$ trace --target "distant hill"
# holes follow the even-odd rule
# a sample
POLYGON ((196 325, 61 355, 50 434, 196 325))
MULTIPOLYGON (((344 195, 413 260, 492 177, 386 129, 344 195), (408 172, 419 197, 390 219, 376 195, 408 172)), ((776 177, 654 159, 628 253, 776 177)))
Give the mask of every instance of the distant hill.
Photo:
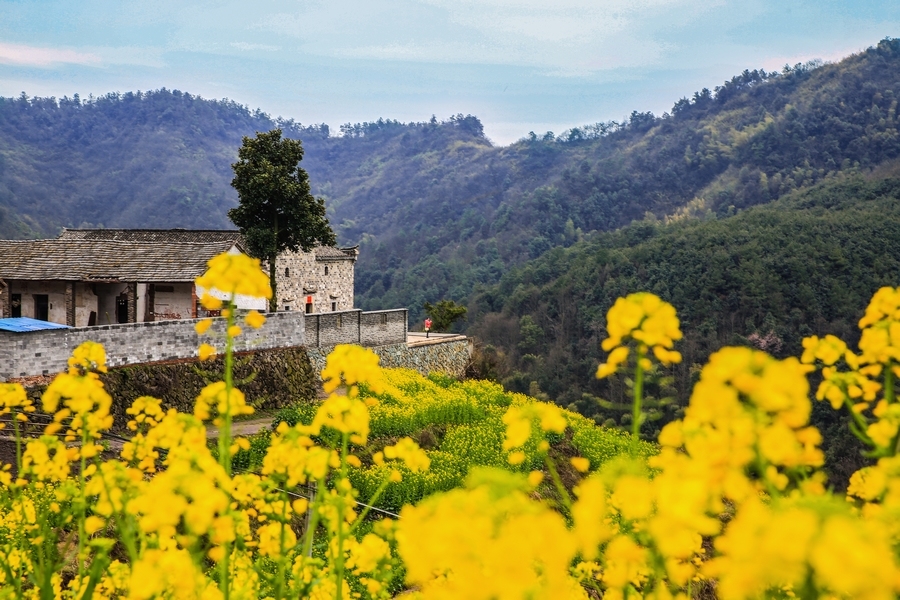
POLYGON ((896 112, 900 89, 900 40, 888 39, 839 63, 795 65, 777 73, 746 71, 713 90, 704 90, 676 102, 669 114, 633 113, 625 123, 600 123, 557 134, 529 135, 507 147, 492 147, 476 117, 457 115, 446 120, 407 124, 383 120, 340 127, 340 137, 324 125, 306 126, 276 119, 229 101, 211 101, 177 91, 117 94, 91 99, 0 98, 0 237, 54 235, 61 226, 228 227, 225 213, 237 200, 229 182, 241 136, 281 126, 288 136, 302 139, 314 192, 324 197, 341 243, 361 243, 356 292, 361 307, 408 306, 419 319, 422 303, 448 297, 465 303, 480 290, 497 283, 505 272, 545 253, 647 217, 722 218, 845 173, 887 169, 900 154, 896 112))

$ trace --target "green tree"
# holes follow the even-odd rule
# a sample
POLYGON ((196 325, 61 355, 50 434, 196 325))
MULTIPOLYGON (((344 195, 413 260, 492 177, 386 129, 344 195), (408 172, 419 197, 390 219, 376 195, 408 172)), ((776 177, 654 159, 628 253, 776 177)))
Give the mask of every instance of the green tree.
POLYGON ((232 165, 235 175, 231 183, 239 194, 239 205, 228 212, 229 218, 241 231, 252 255, 267 262, 273 295, 270 301, 270 311, 277 309, 276 271, 276 256, 282 252, 302 250, 308 252, 318 245, 335 245, 336 237, 325 216, 324 200, 311 195, 307 172, 298 165, 304 154, 301 141, 283 138, 281 128, 265 133, 257 133, 255 138, 243 137, 243 143, 238 152, 239 161, 232 165))
POLYGON ((432 321, 432 329, 437 332, 446 331, 459 319, 465 318, 468 309, 451 300, 442 300, 433 305, 429 302, 425 302, 424 309, 432 321))

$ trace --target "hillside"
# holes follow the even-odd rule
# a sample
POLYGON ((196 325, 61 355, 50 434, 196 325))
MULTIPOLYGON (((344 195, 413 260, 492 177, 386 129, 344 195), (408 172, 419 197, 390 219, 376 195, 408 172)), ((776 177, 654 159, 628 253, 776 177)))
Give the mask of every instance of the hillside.
MULTIPOLYGON (((837 178, 725 219, 685 220, 669 223, 648 219, 611 233, 600 234, 566 249, 558 248, 502 277, 501 284, 487 288, 473 299, 470 331, 484 343, 481 371, 502 381, 507 389, 547 396, 604 424, 630 427, 630 414, 613 406, 628 404, 630 391, 621 377, 598 381, 593 375, 605 356, 598 345, 606 336, 605 314, 617 297, 641 290, 654 292, 677 307, 685 338, 677 345, 685 360, 667 373, 658 373, 648 389, 651 396, 670 399, 650 411, 654 421, 647 426, 647 435, 653 437, 665 423, 682 415, 699 368, 713 352, 726 345, 752 345, 780 357, 801 354, 803 336, 834 334, 854 344, 859 338, 857 323, 874 292, 882 286, 898 286, 900 269, 900 178, 855 175, 837 178)), ((855 443, 825 404, 818 403, 812 421, 827 433, 824 446, 837 482, 859 466, 855 443), (835 464, 836 456, 850 461, 844 467, 835 464)))
POLYGON ((831 65, 798 65, 777 73, 746 71, 712 91, 705 89, 675 103, 670 114, 634 113, 624 123, 602 123, 552 135, 530 135, 507 147, 494 147, 484 136, 477 117, 458 115, 447 120, 405 124, 387 120, 342 126, 338 137, 325 125, 306 126, 273 118, 229 101, 212 101, 176 91, 116 94, 89 100, 28 98, 0 99, 0 237, 54 235, 61 226, 226 227, 225 213, 236 201, 229 170, 242 136, 281 125, 287 136, 303 139, 314 192, 324 197, 341 243, 362 245, 357 278, 357 298, 361 307, 409 306, 418 320, 423 302, 447 298, 467 302, 474 291, 497 283, 504 272, 551 250, 646 217, 714 215, 724 217, 843 173, 869 170, 900 156, 896 109, 900 88, 900 40, 887 39, 867 51, 831 65))

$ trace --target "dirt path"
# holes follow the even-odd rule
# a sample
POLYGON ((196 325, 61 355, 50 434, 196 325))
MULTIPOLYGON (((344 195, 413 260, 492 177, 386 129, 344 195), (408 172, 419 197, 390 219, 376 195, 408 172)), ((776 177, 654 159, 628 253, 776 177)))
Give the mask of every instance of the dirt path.
MULTIPOLYGON (((270 428, 273 421, 273 416, 268 416, 252 419, 242 420, 233 422, 232 427, 232 436, 246 436, 255 434, 264 429, 270 428)), ((207 425, 207 438, 213 439, 217 439, 219 435, 219 429, 212 425, 207 425)))

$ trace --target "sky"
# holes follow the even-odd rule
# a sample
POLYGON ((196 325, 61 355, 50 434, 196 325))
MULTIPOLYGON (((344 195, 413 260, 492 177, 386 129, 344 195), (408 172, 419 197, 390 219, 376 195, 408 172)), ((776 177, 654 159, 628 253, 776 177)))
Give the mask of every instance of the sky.
POLYGON ((746 69, 780 70, 783 66, 815 59, 835 61, 873 45, 885 37, 900 37, 900 2, 894 0, 296 0, 216 1, 168 0, 0 0, 0 96, 73 96, 169 88, 215 99, 228 98, 254 109, 307 124, 328 123, 335 132, 341 124, 386 119, 421 121, 462 113, 479 116, 492 142, 503 146, 534 132, 561 132, 575 126, 624 118, 635 110, 663 114, 680 98, 706 87, 710 89, 746 69))

